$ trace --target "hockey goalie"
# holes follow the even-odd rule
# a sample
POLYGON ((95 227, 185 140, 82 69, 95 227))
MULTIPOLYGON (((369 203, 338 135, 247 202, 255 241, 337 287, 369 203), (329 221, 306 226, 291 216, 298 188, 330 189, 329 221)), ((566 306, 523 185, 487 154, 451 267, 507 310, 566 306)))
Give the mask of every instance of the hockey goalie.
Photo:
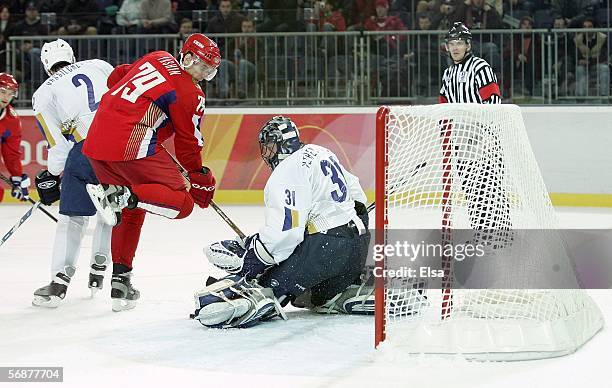
POLYGON ((281 308, 291 302, 295 306, 308 308, 321 313, 373 313, 373 287, 366 284, 362 278, 370 236, 368 229, 368 214, 365 206, 366 198, 357 178, 343 167, 334 153, 321 146, 301 143, 298 129, 291 119, 277 115, 267 122, 260 131, 258 138, 262 158, 273 171, 264 189, 265 213, 265 225, 255 234, 244 239, 226 240, 213 243, 204 249, 205 254, 213 265, 228 272, 228 276, 209 285, 195 294, 196 310, 192 316, 205 326, 223 328, 246 327, 277 316, 286 318, 281 308))

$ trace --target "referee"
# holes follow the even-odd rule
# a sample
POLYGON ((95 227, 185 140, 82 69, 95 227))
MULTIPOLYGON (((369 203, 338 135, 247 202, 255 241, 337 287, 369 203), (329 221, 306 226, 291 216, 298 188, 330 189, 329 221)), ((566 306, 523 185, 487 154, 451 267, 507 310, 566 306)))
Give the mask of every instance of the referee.
POLYGON ((446 48, 453 62, 451 66, 444 71, 439 99, 439 103, 463 103, 496 104, 501 103, 501 95, 496 76, 491 67, 485 60, 476 56, 471 53, 472 34, 468 28, 460 22, 456 22, 448 32, 445 39, 446 48))
MULTIPOLYGON (((467 203, 468 214, 471 228, 477 231, 474 237, 475 242, 497 249, 510 245, 513 239, 511 228, 510 211, 504 184, 505 166, 502 149, 497 133, 484 123, 455 123, 451 120, 445 120, 441 123, 442 135, 448 139, 449 153, 452 148, 457 167, 457 172, 467 203), (480 131, 474 132, 474 128, 465 128, 466 124, 470 126, 474 124, 480 126, 480 131), (479 145, 483 141, 487 146, 479 145)), ((456 22, 446 35, 446 47, 453 64, 444 72, 439 99, 439 103, 501 104, 501 95, 496 76, 490 65, 483 59, 471 54, 472 33, 460 22, 456 22)))

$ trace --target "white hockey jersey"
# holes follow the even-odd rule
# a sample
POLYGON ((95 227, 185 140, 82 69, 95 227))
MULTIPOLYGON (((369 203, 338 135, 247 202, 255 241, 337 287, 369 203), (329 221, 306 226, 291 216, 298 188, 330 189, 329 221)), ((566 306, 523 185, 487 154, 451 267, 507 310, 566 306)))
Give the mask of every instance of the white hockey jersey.
POLYGON ((287 259, 298 245, 303 241, 305 230, 312 234, 346 224, 352 220, 358 220, 354 207, 354 200, 366 204, 366 197, 357 177, 348 172, 339 162, 334 153, 321 146, 310 144, 305 146, 282 161, 274 170, 266 184, 264 191, 265 209, 265 225, 259 231, 260 238, 277 263, 287 259))
POLYGON ((37 89, 32 98, 32 104, 35 116, 39 127, 45 136, 48 143, 48 169, 51 174, 58 175, 63 171, 68 153, 74 144, 85 139, 101 98, 107 90, 107 78, 113 70, 112 66, 105 61, 94 59, 74 63, 61 69, 52 75, 37 89))

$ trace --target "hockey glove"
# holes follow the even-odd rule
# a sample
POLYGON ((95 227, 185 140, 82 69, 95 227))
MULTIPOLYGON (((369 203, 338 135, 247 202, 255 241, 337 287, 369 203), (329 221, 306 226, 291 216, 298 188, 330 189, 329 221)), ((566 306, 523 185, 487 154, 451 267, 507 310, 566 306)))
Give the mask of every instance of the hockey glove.
POLYGON ((36 188, 40 198, 41 203, 45 205, 50 205, 60 199, 60 184, 61 180, 59 176, 52 175, 48 170, 41 170, 36 176, 35 180, 36 188))
POLYGON ((249 280, 254 278, 263 273, 269 267, 275 264, 274 258, 269 252, 259 238, 258 233, 247 238, 244 242, 244 246, 235 240, 225 240, 214 243, 204 249, 205 253, 211 263, 216 266, 230 273, 239 275, 249 280))
POLYGON ((11 196, 21 201, 27 201, 29 198, 29 192, 28 190, 31 182, 27 174, 22 174, 21 178, 20 176, 13 176, 10 178, 12 186, 11 192, 11 196))
POLYGON ((202 169, 197 171, 193 171, 189 173, 189 178, 191 185, 191 187, 189 191, 196 203, 202 208, 207 208, 213 198, 216 181, 212 171, 206 167, 202 167, 202 169))

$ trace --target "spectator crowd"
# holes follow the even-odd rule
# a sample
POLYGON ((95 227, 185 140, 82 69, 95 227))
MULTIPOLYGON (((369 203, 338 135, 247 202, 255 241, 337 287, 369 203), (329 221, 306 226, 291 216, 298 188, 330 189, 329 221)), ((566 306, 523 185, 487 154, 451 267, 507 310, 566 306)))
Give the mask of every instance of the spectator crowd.
MULTIPOLYGON (((541 37, 528 31, 538 28, 550 29, 610 26, 609 0, 303 0, 16 0, 0 1, 0 50, 6 50, 8 39, 12 36, 123 34, 179 34, 184 37, 196 31, 213 34, 222 33, 245 33, 253 37, 219 41, 224 56, 217 88, 219 97, 229 96, 230 85, 240 85, 241 96, 249 95, 249 79, 255 77, 257 60, 254 48, 261 42, 254 32, 335 32, 350 31, 447 30, 454 22, 461 21, 475 33, 474 52, 488 60, 503 80, 504 89, 510 88, 510 78, 520 79, 520 89, 529 96, 541 74, 541 37), (503 41, 496 34, 478 34, 478 30, 495 30, 499 29, 519 29, 523 32, 503 41)), ((383 34, 374 37, 372 63, 374 70, 387 69, 376 79, 383 87, 381 93, 391 96, 408 93, 403 82, 408 70, 401 70, 402 60, 413 64, 428 62, 429 77, 420 77, 420 82, 430 86, 445 65, 440 59, 442 49, 438 41, 432 41, 431 36, 419 36, 408 45, 403 35, 383 34), (385 89, 383 85, 403 85, 396 90, 385 89), (390 55, 399 58, 390 62, 390 55)), ((600 95, 609 95, 608 35, 600 33, 585 33, 568 36, 561 34, 555 36, 564 46, 566 52, 574 52, 578 57, 571 61, 558 53, 554 67, 561 76, 554 81, 561 84, 576 80, 584 81, 595 76, 600 95)), ((334 45, 335 55, 351 54, 353 48, 347 40, 338 47, 337 41, 321 38, 313 43, 323 55, 334 45)), ((19 47, 25 61, 36 61, 37 45, 24 40, 19 47)), ((588 82, 580 82, 575 94, 586 95, 588 82)), ((296 41, 295 51, 308 49, 306 40, 296 41)), ((6 69, 5 56, 0 51, 0 67, 6 69)), ((417 88, 426 94, 423 87, 420 83, 417 88)), ((33 67, 30 62, 23 67, 33 67)))

